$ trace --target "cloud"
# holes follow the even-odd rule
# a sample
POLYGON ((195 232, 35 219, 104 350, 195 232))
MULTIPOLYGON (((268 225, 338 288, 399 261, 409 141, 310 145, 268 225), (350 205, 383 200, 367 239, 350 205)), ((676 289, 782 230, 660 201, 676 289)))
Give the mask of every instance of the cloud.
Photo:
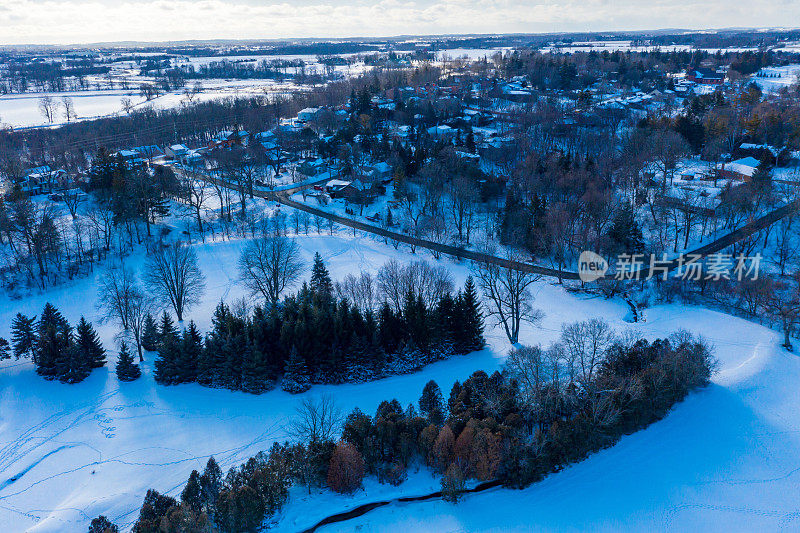
POLYGON ((791 20, 800 20, 800 2, 776 2, 772 0, 752 0, 747 6, 733 7, 728 0, 530 0, 300 0, 295 2, 240 0, 122 0, 9 0, 0 11, 0 43, 5 44, 56 44, 127 40, 175 40, 225 38, 258 39, 304 37, 382 36, 412 34, 584 31, 651 29, 668 27, 699 28, 742 26, 780 26, 791 20))

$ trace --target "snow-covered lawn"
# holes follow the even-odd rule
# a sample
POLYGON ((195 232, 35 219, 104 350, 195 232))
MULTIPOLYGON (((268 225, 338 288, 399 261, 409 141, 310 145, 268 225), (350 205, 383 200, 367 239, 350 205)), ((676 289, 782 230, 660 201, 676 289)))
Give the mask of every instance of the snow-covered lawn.
MULTIPOLYGON (((575 296, 544 280, 536 285, 537 305, 547 313, 541 327, 524 330, 524 343, 547 343, 557 337, 562 323, 603 316, 620 330, 633 326, 649 337, 661 336, 683 327, 703 334, 715 343, 722 368, 710 389, 691 396, 663 421, 580 464, 523 491, 498 490, 468 498, 457 507, 437 502, 386 507, 338 529, 452 531, 558 529, 723 529, 777 529, 779 525, 796 528, 797 492, 793 473, 800 459, 798 434, 800 364, 794 356, 778 350, 776 332, 714 311, 668 305, 648 310, 646 324, 631 325, 622 321, 628 309, 622 302, 575 296)), ((148 354, 142 380, 120 384, 113 373, 115 349, 106 368, 95 371, 83 384, 67 385, 41 380, 28 362, 5 361, 0 367, 0 523, 3 531, 85 531, 89 520, 100 513, 129 528, 149 487, 177 496, 191 469, 200 469, 213 454, 225 470, 286 436, 284 427, 302 398, 277 390, 258 396, 191 385, 155 386, 152 376, 152 354, 148 354)), ((306 395, 331 392, 345 413, 357 406, 372 414, 381 400, 396 397, 403 405, 417 401, 424 384, 434 378, 445 391, 477 369, 498 370, 509 347, 499 330, 489 329, 487 350, 427 366, 422 372, 364 384, 314 387, 306 395)), ((326 495, 310 501, 294 488, 289 505, 275 518, 278 531, 297 531, 331 514, 374 499, 427 493, 437 487, 437 481, 421 471, 398 489, 367 480, 365 490, 353 496, 326 495)), ((306 259, 319 250, 336 280, 351 272, 374 271, 392 256, 405 261, 416 256, 341 229, 335 236, 300 236, 306 259)), ((112 349, 115 325, 97 325, 96 280, 92 277, 44 294, 13 301, 0 296, 0 336, 6 336, 14 313, 39 314, 45 301, 52 301, 73 324, 82 313, 95 323, 106 346, 112 349)), ((243 242, 230 241, 195 245, 208 284, 204 300, 191 314, 203 332, 209 328, 211 310, 221 298, 230 301, 244 294, 237 280, 236 262, 243 242)), ((444 258, 460 285, 469 273, 467 266, 444 258)), ((132 255, 130 265, 139 265, 144 258, 132 255)))

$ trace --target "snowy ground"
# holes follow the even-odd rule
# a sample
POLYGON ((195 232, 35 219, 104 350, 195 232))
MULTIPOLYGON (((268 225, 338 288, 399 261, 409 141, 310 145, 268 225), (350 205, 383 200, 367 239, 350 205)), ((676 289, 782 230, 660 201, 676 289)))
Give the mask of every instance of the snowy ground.
MULTIPOLYGON (((524 331, 523 343, 547 343, 558 335, 562 323, 599 315, 621 329, 635 327, 648 337, 665 335, 681 327, 702 333, 715 343, 722 366, 712 388, 692 396, 663 421, 622 441, 619 445, 524 491, 499 490, 470 497, 456 507, 437 502, 387 507, 331 530, 433 531, 531 530, 697 529, 771 529, 798 527, 796 471, 800 448, 800 402, 795 385, 800 377, 797 357, 775 349, 777 334, 765 328, 718 312, 670 305, 649 310, 646 324, 633 326, 622 321, 628 309, 621 302, 573 296, 545 281, 536 286, 537 304, 547 314, 541 326, 524 331)), ((0 368, 0 523, 3 531, 80 531, 100 512, 125 527, 131 526, 148 487, 177 496, 191 469, 200 468, 212 454, 226 470, 285 436, 284 428, 302 397, 275 391, 259 396, 191 385, 155 386, 150 353, 142 380, 120 384, 113 373, 114 353, 107 368, 97 370, 83 383, 71 386, 41 380, 28 362, 5 361, 0 368)), ((487 350, 431 365, 419 373, 365 384, 315 387, 306 394, 332 393, 345 413, 356 406, 373 413, 380 401, 395 396, 404 404, 416 401, 425 382, 434 378, 445 391, 477 369, 498 369, 509 347, 499 330, 489 329, 487 350)), ((292 500, 276 519, 276 530, 297 531, 331 514, 374 499, 426 493, 437 487, 437 481, 421 471, 398 489, 367 480, 365 490, 353 496, 324 495, 311 501, 295 488, 292 500)), ((319 250, 335 279, 355 271, 374 271, 390 258, 411 259, 408 253, 341 230, 335 236, 302 236, 301 245, 307 258, 319 250)), ((208 286, 202 305, 191 314, 203 331, 209 328, 211 308, 221 299, 230 301, 244 294, 237 282, 236 262, 242 242, 195 244, 208 286)), ((13 313, 39 314, 45 301, 53 302, 73 324, 82 313, 95 322, 96 281, 92 277, 41 295, 12 301, 0 296, 0 335, 6 336, 13 313)), ((460 285, 468 274, 467 267, 444 258, 460 285)), ((106 347, 113 347, 114 325, 98 327, 106 347)), ((131 265, 141 264, 142 256, 131 256, 131 265)))
MULTIPOLYGON (((184 93, 184 88, 165 93, 148 101, 135 90, 115 90, 102 90, 40 93, 17 93, 0 96, 0 125, 15 127, 29 127, 59 125, 66 122, 63 114, 62 97, 72 98, 77 121, 110 116, 124 113, 122 99, 129 97, 136 110, 146 107, 165 109, 187 104, 188 100, 184 93), (51 96, 59 106, 52 124, 45 119, 39 108, 40 98, 45 95, 51 96)), ((194 97, 194 102, 208 101, 223 98, 234 98, 270 94, 287 94, 307 89, 290 82, 278 82, 271 80, 221 80, 201 80, 203 90, 194 97)))
POLYGON ((776 67, 767 67, 762 69, 752 77, 753 81, 764 91, 769 92, 775 92, 785 87, 787 88, 797 83, 800 75, 800 65, 795 64, 791 65, 776 67))

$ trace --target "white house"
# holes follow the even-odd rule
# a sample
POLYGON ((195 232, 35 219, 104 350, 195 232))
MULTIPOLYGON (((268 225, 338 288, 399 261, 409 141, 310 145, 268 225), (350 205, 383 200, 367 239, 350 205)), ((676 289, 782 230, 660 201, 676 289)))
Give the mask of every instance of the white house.
POLYGON ((185 159, 189 153, 189 148, 183 144, 174 144, 176 145, 167 146, 164 151, 164 152, 167 157, 177 161, 181 161, 185 159))
POLYGON ((305 108, 298 113, 297 118, 298 122, 306 123, 310 121, 315 119, 317 115, 320 110, 319 108, 305 108))

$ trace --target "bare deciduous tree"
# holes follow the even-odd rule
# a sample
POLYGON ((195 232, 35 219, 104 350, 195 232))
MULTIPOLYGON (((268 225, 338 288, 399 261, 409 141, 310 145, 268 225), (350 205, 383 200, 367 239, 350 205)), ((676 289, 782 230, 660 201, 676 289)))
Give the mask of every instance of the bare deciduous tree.
POLYGON ((134 273, 123 265, 110 265, 101 276, 99 285, 97 307, 104 312, 103 320, 118 320, 125 331, 130 329, 132 300, 139 289, 134 273))
POLYGON ((124 111, 128 114, 129 114, 133 111, 134 107, 134 105, 130 97, 125 97, 121 98, 120 103, 124 111))
POLYGON ((193 212, 203 243, 205 239, 202 214, 204 205, 208 198, 208 189, 205 181, 199 173, 193 170, 184 170, 180 172, 180 190, 188 208, 193 212))
POLYGON ((406 296, 410 293, 421 296, 427 306, 432 306, 442 298, 443 294, 453 292, 453 281, 448 268, 441 266, 433 266, 424 261, 416 261, 403 265, 393 259, 384 264, 379 270, 376 278, 379 299, 389 302, 397 312, 401 310, 406 296))
POLYGON ((479 198, 475 184, 466 177, 459 177, 452 181, 449 188, 450 198, 450 210, 452 219, 458 234, 458 239, 469 244, 471 235, 475 222, 475 209, 479 198))
POLYGON ((326 394, 315 398, 305 397, 297 409, 295 417, 288 429, 289 434, 300 442, 319 443, 333 440, 338 435, 339 427, 343 419, 342 412, 336 405, 332 395, 326 394))
POLYGON ((73 99, 67 96, 63 96, 61 101, 64 117, 68 123, 72 121, 70 120, 77 118, 73 99))
POLYGON ((110 205, 104 202, 98 202, 88 211, 87 216, 96 234, 99 241, 102 242, 102 248, 107 251, 110 250, 114 234, 115 222, 114 212, 110 205))
POLYGON ((75 220, 80 203, 84 200, 84 195, 80 189, 74 188, 64 190, 61 194, 63 201, 70 213, 72 219, 75 220))
POLYGON ((335 288, 337 295, 340 299, 346 299, 359 309, 365 311, 374 309, 377 301, 375 284, 372 275, 366 272, 362 272, 358 277, 352 274, 348 274, 344 279, 335 283, 335 288))
POLYGON ((154 301, 152 297, 144 292, 141 288, 136 287, 129 302, 129 330, 136 345, 140 362, 144 361, 143 354, 142 336, 144 331, 145 322, 147 318, 152 312, 154 308, 154 301))
POLYGON ((58 107, 58 103, 49 95, 45 95, 40 98, 38 103, 39 111, 48 122, 51 123, 54 121, 56 112, 58 107))
POLYGON ((153 253, 149 255, 145 267, 144 280, 153 293, 170 303, 174 310, 179 321, 183 321, 183 315, 186 310, 198 302, 205 289, 205 279, 197 263, 197 257, 193 249, 179 242, 158 249, 153 253))
MULTIPOLYGON (((763 304, 765 312, 775 319, 780 322, 784 336, 784 341, 783 346, 789 350, 792 350, 791 338, 800 319, 800 290, 797 286, 783 280, 770 279, 770 286, 763 304)), ((796 278, 800 276, 795 275, 796 278)))
POLYGON ((506 361, 504 370, 516 383, 532 423, 536 424, 540 431, 545 431, 549 422, 553 420, 559 415, 558 410, 560 402, 552 400, 565 391, 562 373, 565 357, 563 345, 559 343, 555 343, 545 350, 539 346, 523 346, 510 352, 506 361))
POLYGON ((277 303, 282 293, 285 289, 294 285, 301 277, 305 266, 300 256, 300 248, 294 240, 283 237, 269 237, 265 236, 249 242, 242 251, 239 261, 240 278, 253 294, 259 294, 273 304, 277 303))
POLYGON ((142 336, 146 318, 152 311, 154 307, 153 298, 139 286, 132 271, 120 265, 121 266, 110 266, 103 274, 100 279, 98 303, 98 308, 104 312, 103 320, 117 320, 123 328, 122 336, 131 335, 136 345, 140 361, 144 360, 143 355, 142 336))
MULTIPOLYGON (((494 317, 503 328, 511 344, 516 344, 519 339, 520 328, 523 321, 535 323, 541 319, 543 314, 540 310, 533 308, 534 298, 529 289, 531 285, 540 279, 538 275, 504 267, 487 261, 475 261, 474 266, 474 272, 483 293, 488 317, 494 317)), ((521 254, 509 250, 506 254, 507 259, 516 261, 521 259, 521 254)))
POLYGON ((573 362, 575 366, 579 383, 585 387, 593 380, 596 372, 603 360, 609 347, 614 343, 615 337, 613 330, 607 322, 601 319, 592 319, 563 326, 561 338, 569 361, 573 362))

